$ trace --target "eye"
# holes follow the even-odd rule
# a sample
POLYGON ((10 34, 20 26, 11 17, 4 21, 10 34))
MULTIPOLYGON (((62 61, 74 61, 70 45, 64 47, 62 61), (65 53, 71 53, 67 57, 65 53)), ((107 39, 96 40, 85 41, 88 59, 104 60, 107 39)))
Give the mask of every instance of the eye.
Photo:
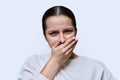
POLYGON ((48 35, 55 36, 58 34, 58 31, 53 31, 48 33, 50 34, 48 35))
POLYGON ((63 32, 68 33, 74 32, 73 31, 73 29, 67 29, 63 32))

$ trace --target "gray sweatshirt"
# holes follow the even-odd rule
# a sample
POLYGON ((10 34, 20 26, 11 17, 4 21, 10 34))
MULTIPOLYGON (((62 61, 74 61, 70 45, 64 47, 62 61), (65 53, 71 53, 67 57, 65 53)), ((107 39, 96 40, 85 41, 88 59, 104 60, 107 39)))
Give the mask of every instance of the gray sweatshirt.
MULTIPOLYGON (((108 69, 106 68, 104 64, 96 60, 91 59, 87 57, 81 56, 77 57, 79 58, 73 59, 69 59, 67 63, 64 64, 56 75, 54 79, 55 80, 115 80, 114 78, 108 69)), ((34 56, 29 57, 21 68, 20 71, 19 75, 18 80, 49 80, 44 76, 39 72, 43 69, 43 68, 49 59, 50 57, 50 55, 46 55, 42 56, 38 55, 34 55, 34 56)))

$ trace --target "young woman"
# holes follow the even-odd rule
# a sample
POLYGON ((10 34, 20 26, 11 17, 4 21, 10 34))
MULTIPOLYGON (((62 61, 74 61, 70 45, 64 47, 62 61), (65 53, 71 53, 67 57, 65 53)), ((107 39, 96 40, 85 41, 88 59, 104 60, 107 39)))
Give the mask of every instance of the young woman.
MULTIPOLYGON (((46 11, 43 16, 42 21, 43 32, 46 39, 51 49, 51 51, 49 55, 42 56, 36 55, 29 58, 22 67, 20 73, 19 79, 17 80, 114 80, 113 76, 105 66, 105 65, 98 61, 85 57, 76 55, 73 51, 78 40, 75 38, 77 33, 76 22, 75 17, 72 11, 69 9, 63 6, 54 6, 46 11)), ((47 53, 49 53, 48 51, 47 53)))

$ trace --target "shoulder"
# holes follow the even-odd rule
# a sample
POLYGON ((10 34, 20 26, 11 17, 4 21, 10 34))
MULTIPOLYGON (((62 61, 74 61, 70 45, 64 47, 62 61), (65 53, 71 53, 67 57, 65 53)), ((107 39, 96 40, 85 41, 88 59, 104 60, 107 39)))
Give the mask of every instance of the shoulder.
POLYGON ((22 67, 23 68, 27 66, 28 68, 28 66, 31 67, 39 67, 43 65, 44 65, 45 62, 49 59, 50 55, 48 54, 46 55, 33 55, 28 57, 24 63, 22 67))
POLYGON ((96 76, 101 75, 103 79, 103 80, 107 80, 105 79, 110 80, 114 80, 114 78, 112 74, 103 62, 97 60, 87 57, 82 56, 81 58, 85 68, 86 65, 86 69, 90 70, 90 71, 95 73, 96 76))
POLYGON ((48 60, 50 55, 48 54, 46 55, 35 55, 29 56, 21 67, 20 70, 22 72, 27 70, 28 71, 35 71, 33 70, 39 71, 42 67, 43 66, 44 66, 47 61, 48 60))
POLYGON ((85 64, 97 66, 98 65, 99 66, 103 66, 104 64, 102 62, 95 59, 93 59, 89 57, 83 56, 81 56, 77 59, 75 59, 79 62, 85 64))
POLYGON ((90 58, 91 57, 81 56, 76 60, 77 62, 77 63, 81 64, 81 66, 85 67, 92 70, 98 70, 102 71, 106 70, 106 67, 104 63, 98 60, 90 58))
POLYGON ((50 57, 50 54, 45 54, 47 55, 33 55, 28 57, 26 61, 32 63, 40 62, 44 62, 46 60, 50 57))
POLYGON ((82 58, 84 63, 86 63, 90 65, 99 66, 104 66, 104 62, 103 64, 101 61, 94 59, 93 59, 89 57, 81 56, 81 58, 82 58))

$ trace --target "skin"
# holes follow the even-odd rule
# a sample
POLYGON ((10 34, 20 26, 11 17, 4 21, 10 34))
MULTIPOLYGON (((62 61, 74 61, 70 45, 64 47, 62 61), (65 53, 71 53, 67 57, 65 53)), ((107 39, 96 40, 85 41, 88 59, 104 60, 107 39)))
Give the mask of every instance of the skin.
POLYGON ((76 32, 74 27, 72 23, 72 21, 69 17, 62 15, 58 15, 56 16, 52 16, 47 18, 46 22, 46 26, 45 37, 51 49, 51 54, 52 54, 46 65, 44 67, 40 73, 44 75, 44 76, 50 80, 53 80, 55 75, 56 75, 58 71, 64 63, 68 61, 71 57, 73 59, 77 57, 79 57, 73 53, 73 50, 78 40, 75 37, 77 32, 76 32))

